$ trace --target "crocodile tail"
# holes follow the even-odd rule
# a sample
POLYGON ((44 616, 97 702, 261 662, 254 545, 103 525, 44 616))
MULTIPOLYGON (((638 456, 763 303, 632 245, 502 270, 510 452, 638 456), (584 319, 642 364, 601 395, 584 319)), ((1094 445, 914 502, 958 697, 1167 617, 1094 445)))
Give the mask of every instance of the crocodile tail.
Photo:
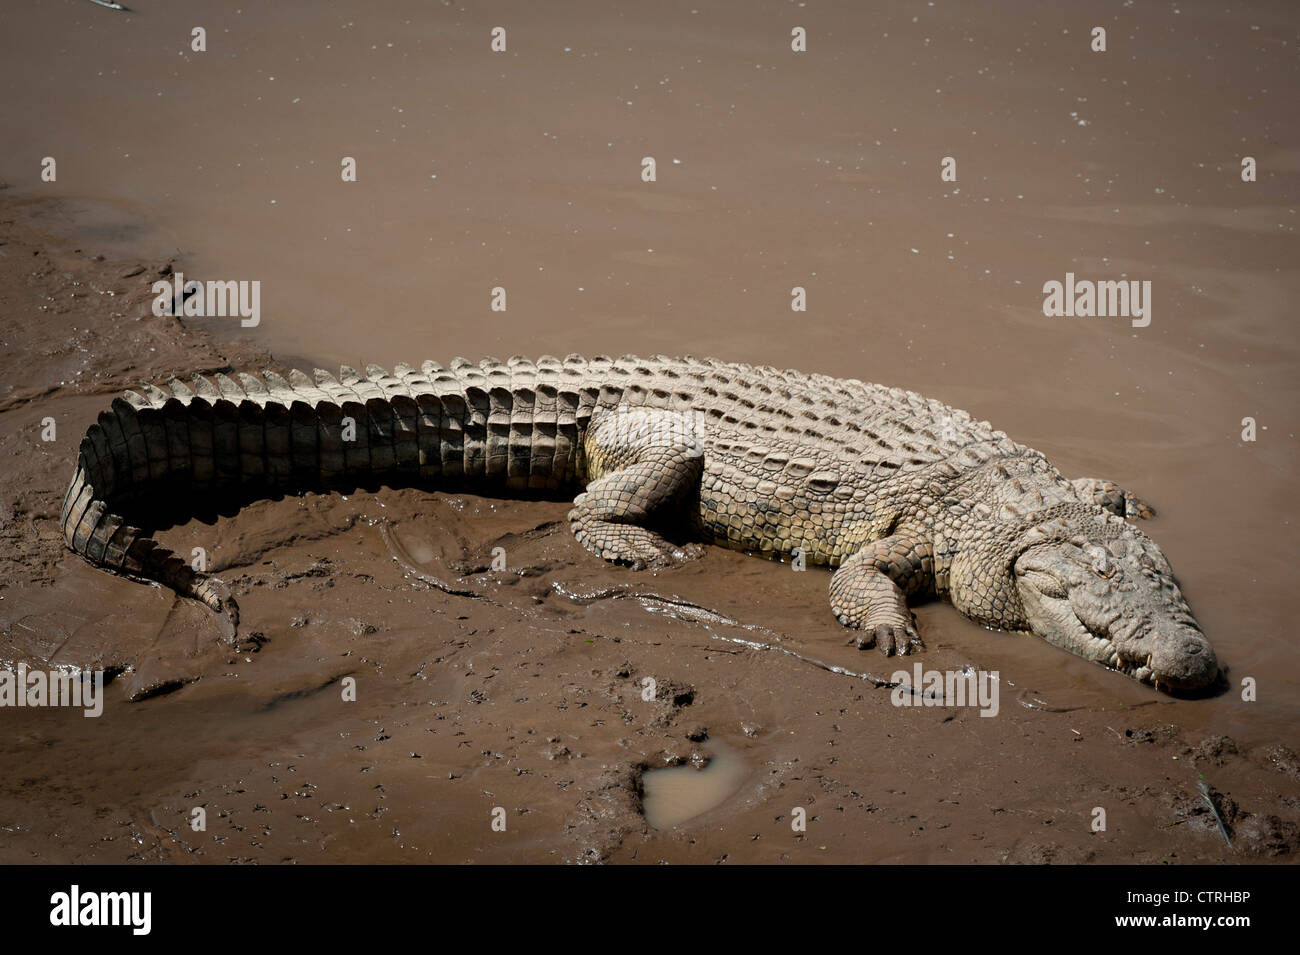
POLYGON ((592 363, 573 355, 565 359, 454 361, 447 367, 426 361, 419 369, 400 364, 391 372, 369 365, 364 375, 345 365, 337 376, 318 369, 312 378, 303 373, 197 377, 189 385, 173 378, 165 389, 148 385, 117 398, 89 429, 80 446, 74 476, 63 501, 61 523, 67 545, 94 565, 130 576, 157 581, 237 621, 237 608, 226 586, 159 544, 143 527, 156 523, 160 507, 177 504, 193 513, 195 503, 234 494, 244 499, 303 490, 341 489, 381 484, 553 491, 573 486, 583 472, 582 432, 598 402, 610 396, 591 379, 592 363))
POLYGON ((61 528, 68 547, 96 566, 132 577, 159 582, 181 595, 198 599, 224 618, 226 636, 233 640, 239 619, 237 603, 221 580, 196 569, 127 520, 111 505, 109 491, 117 476, 111 457, 101 458, 98 452, 109 447, 104 429, 97 423, 85 437, 78 455, 75 473, 66 493, 61 510, 61 528))

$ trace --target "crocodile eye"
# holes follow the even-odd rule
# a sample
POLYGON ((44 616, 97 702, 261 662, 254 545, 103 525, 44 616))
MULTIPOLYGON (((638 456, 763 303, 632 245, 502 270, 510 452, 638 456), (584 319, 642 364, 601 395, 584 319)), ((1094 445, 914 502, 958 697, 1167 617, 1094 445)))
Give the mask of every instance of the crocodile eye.
POLYGON ((1095 575, 1105 578, 1111 578, 1119 568, 1105 548, 1095 545, 1085 548, 1085 554, 1089 558, 1091 569, 1095 575))

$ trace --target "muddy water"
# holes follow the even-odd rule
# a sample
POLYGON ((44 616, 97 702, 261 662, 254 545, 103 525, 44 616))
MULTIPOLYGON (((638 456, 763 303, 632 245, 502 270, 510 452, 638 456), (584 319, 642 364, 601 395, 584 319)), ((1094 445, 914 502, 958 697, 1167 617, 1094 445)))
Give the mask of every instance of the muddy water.
MULTIPOLYGON (((1295 737, 1300 685, 1290 605, 1296 555, 1297 272, 1300 139, 1294 126, 1300 28, 1292 5, 1122 7, 1086 15, 1071 3, 829 5, 566 3, 562 15, 541 4, 273 4, 214 12, 200 5, 156 4, 128 17, 79 1, 7 8, 0 36, 0 175, 19 195, 61 198, 68 232, 102 252, 174 260, 189 277, 261 281, 261 325, 251 330, 214 318, 205 327, 264 346, 281 359, 357 363, 522 353, 699 353, 903 385, 967 409, 1048 454, 1067 474, 1110 477, 1149 499, 1161 513, 1147 529, 1163 546, 1232 680, 1259 679, 1259 702, 1244 705, 1234 694, 1180 706, 1179 722, 1190 731, 1228 734, 1244 748, 1295 737), (1082 278, 1151 280, 1151 325, 1135 329, 1126 318, 1044 318, 1042 285, 1070 271, 1082 278), (808 29, 808 53, 790 52, 791 27, 808 29), (1088 50, 1094 25, 1108 28, 1108 52, 1088 50), (792 287, 807 289, 808 313, 790 312, 792 287), (1240 180, 1241 156, 1257 159, 1258 182, 1240 180), (38 180, 43 156, 57 159, 57 182, 38 180), (942 157, 956 158, 957 182, 940 181, 942 157), (490 51, 492 27, 507 29, 507 51, 490 51), (191 29, 206 28, 207 52, 190 51, 191 29), (644 156, 656 158, 657 182, 641 181, 644 156), (1258 422, 1258 441, 1241 441, 1244 417, 1258 422), (356 159, 356 182, 340 180, 343 157, 356 159), (496 286, 506 289, 507 311, 490 308, 496 286)), ((1059 705, 1104 706, 1147 699, 1143 692, 1023 638, 986 633, 939 604, 918 610, 929 644, 979 656, 981 665, 1059 705)), ((751 586, 764 589, 763 621, 805 635, 822 586, 788 584, 783 570, 756 562, 751 586)), ((744 615, 728 584, 697 580, 697 601, 744 615)), ((420 563, 434 552, 410 538, 420 563)))
POLYGON ((711 752, 703 766, 685 765, 657 769, 646 772, 641 779, 643 794, 642 807, 647 823, 658 829, 668 829, 687 822, 724 803, 741 785, 750 770, 735 749, 720 741, 714 740, 707 745, 711 752))

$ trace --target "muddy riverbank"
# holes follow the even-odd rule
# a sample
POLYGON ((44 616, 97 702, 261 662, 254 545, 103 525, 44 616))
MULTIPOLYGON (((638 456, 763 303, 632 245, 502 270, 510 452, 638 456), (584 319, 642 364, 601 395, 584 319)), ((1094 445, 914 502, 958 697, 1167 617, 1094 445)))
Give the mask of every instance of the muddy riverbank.
POLYGON ((149 312, 149 283, 167 263, 101 259, 92 243, 69 245, 55 234, 68 224, 44 203, 6 202, 0 233, 0 296, 8 354, 0 415, 5 533, 0 542, 0 627, 8 666, 105 668, 113 674, 99 718, 64 709, 0 709, 0 858, 4 861, 224 861, 1159 862, 1284 860, 1295 851, 1300 762, 1279 740, 1253 730, 1234 695, 1178 702, 1023 637, 983 632, 940 603, 919 607, 927 668, 1000 670, 1002 695, 996 719, 969 708, 894 707, 889 690, 825 667, 888 677, 894 662, 851 648, 825 607, 826 576, 712 549, 703 561, 665 573, 633 572, 591 561, 568 535, 564 503, 511 501, 411 490, 267 500, 212 525, 193 522, 161 534, 180 553, 202 545, 241 601, 241 643, 230 648, 208 611, 161 590, 100 574, 65 551, 56 528, 59 502, 83 427, 120 387, 174 373, 261 366, 263 356, 149 312), (675 797, 706 810, 672 828, 653 828, 640 811, 643 773, 666 765, 703 766, 721 749, 727 765, 675 797), (1202 776, 1218 790, 1235 843, 1227 850, 1196 790, 1202 776), (1090 830, 1096 806, 1108 812, 1106 832, 1090 830), (452 580, 464 595, 447 594, 424 579, 452 580), (207 811, 207 831, 190 829, 194 808, 207 811), (58 423, 55 441, 40 440, 45 417, 58 423), (507 570, 490 570, 495 547, 508 555, 507 570), (643 700, 646 677, 655 680, 654 701, 643 700), (807 830, 791 828, 801 809, 807 830))

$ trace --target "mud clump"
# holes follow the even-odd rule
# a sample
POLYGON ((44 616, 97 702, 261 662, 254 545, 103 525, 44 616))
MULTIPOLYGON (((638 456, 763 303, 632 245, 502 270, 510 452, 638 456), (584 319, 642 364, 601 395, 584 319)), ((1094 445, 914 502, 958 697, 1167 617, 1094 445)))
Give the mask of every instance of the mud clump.
POLYGON ((1205 761, 1215 766, 1224 766, 1230 757, 1240 755, 1235 742, 1228 736, 1210 736, 1202 740, 1192 752, 1192 759, 1199 761, 1205 761))

